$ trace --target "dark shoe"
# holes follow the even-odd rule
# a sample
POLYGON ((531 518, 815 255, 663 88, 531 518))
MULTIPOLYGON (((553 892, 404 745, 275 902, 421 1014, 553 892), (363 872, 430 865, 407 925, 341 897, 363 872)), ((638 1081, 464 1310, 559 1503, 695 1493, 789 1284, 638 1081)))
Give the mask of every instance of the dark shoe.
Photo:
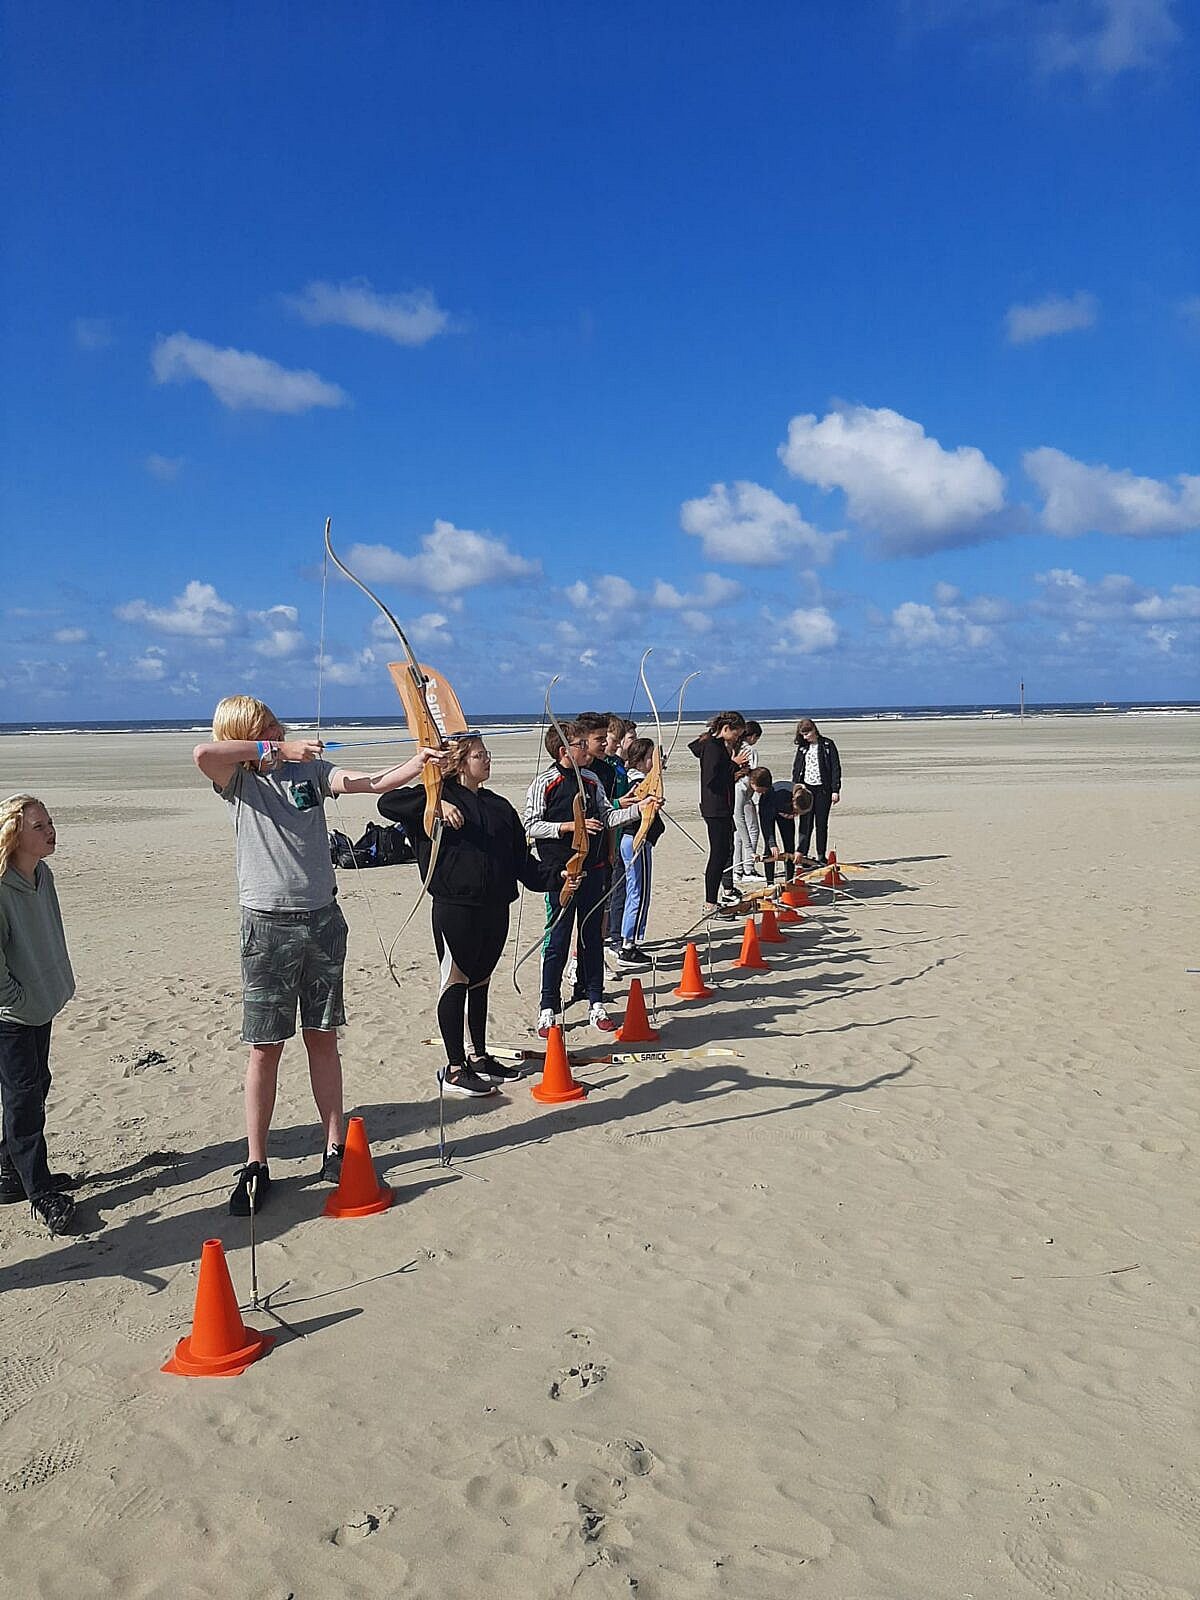
POLYGON ((494 1084, 476 1073, 469 1066, 453 1067, 448 1066, 438 1071, 438 1080, 445 1094, 461 1098, 483 1098, 497 1093, 494 1084))
POLYGON ((485 1081, 497 1084, 518 1081, 526 1075, 524 1065, 510 1065, 499 1061, 488 1053, 482 1056, 471 1058, 468 1064, 469 1070, 485 1081))
POLYGON ((318 1181, 326 1182, 336 1185, 340 1182, 344 1145, 339 1144, 332 1147, 325 1153, 318 1181))
POLYGON ((26 1199, 24 1187, 15 1169, 11 1168, 2 1168, 0 1172, 0 1205, 19 1203, 26 1199))
POLYGON ((631 944, 622 948, 619 954, 619 965, 624 969, 649 969, 652 965, 650 958, 636 946, 631 944))
POLYGON ((230 1197, 228 1209, 231 1215, 250 1216, 250 1188, 254 1185, 254 1208, 256 1213, 261 1212, 270 1197, 271 1180, 267 1163, 248 1163, 238 1171, 238 1181, 230 1197))
POLYGON ((75 1203, 69 1194, 53 1191, 47 1191, 34 1197, 30 1202, 32 1214, 42 1222, 53 1236, 63 1235, 69 1231, 73 1221, 75 1212, 75 1203))

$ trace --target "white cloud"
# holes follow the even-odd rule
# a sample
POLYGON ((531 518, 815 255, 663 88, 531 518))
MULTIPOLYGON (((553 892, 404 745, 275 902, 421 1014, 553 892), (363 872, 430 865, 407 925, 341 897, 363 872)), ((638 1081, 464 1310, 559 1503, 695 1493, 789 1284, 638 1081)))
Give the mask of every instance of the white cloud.
POLYGON ((151 453, 145 459, 144 465, 147 472, 161 482, 171 482, 175 480, 184 464, 184 457, 167 457, 157 453, 151 453))
POLYGON ((908 600, 895 608, 891 615, 891 636, 894 643, 909 649, 973 650, 992 645, 996 636, 991 628, 971 620, 964 610, 956 607, 932 606, 908 600))
POLYGON ((423 646, 431 644, 442 647, 453 645, 453 638, 448 629, 448 616, 437 611, 425 613, 416 618, 407 631, 414 643, 423 646))
POLYGON ((155 647, 150 647, 142 656, 134 659, 129 666, 128 675, 137 680, 149 682, 159 682, 166 676, 166 664, 164 652, 155 647))
POLYGON ((122 621, 144 624, 152 629, 168 634, 210 640, 230 635, 238 627, 235 606, 221 599, 212 585, 192 580, 168 608, 153 607, 143 599, 135 599, 115 608, 115 615, 122 621))
POLYGON ((102 350, 111 346, 114 341, 111 319, 80 317, 75 319, 72 326, 74 339, 78 348, 91 352, 102 350))
POLYGON ((713 484, 705 496, 683 502, 679 519, 684 532, 699 538, 706 559, 753 566, 780 565, 801 550, 820 564, 829 561, 841 534, 824 534, 805 521, 796 508, 766 488, 751 482, 738 480, 730 489, 723 483, 713 484))
POLYGON ((949 605, 955 603, 960 597, 960 590, 955 586, 945 582, 937 582, 934 587, 935 598, 940 605, 949 605))
POLYGON ((346 660, 339 661, 327 656, 319 659, 318 664, 322 677, 326 682, 343 686, 357 686, 372 680, 375 676, 374 669, 376 658, 374 651, 368 647, 346 660))
POLYGON ((87 641, 89 637, 87 630, 79 627, 65 627, 55 631, 52 636, 55 642, 62 644, 75 644, 87 641))
POLYGON ((860 406, 836 408, 819 421, 813 414, 794 416, 779 454, 789 472, 826 490, 842 489, 853 519, 879 534, 888 554, 914 554, 978 542, 995 530, 990 522, 1005 506, 1005 479, 977 448, 965 445, 947 451, 918 424, 891 409, 860 406))
POLYGON ((1179 474, 1174 481, 1176 488, 1161 480, 1136 475, 1127 469, 1115 470, 1103 465, 1089 466, 1052 447, 1042 447, 1025 453, 1023 467, 1045 498, 1041 523, 1049 531, 1066 537, 1091 532, 1148 537, 1200 530, 1200 475, 1179 474))
POLYGON ((296 625, 299 614, 297 608, 289 605, 278 605, 265 611, 253 611, 248 613, 249 620, 265 627, 265 636, 254 643, 253 649, 256 654, 267 659, 289 659, 298 655, 304 650, 306 642, 304 634, 296 625))
POLYGON ((804 654, 818 653, 836 646, 840 634, 836 622, 824 607, 796 608, 781 619, 778 625, 781 631, 775 643, 781 648, 804 654))
POLYGON ((691 631, 698 634, 705 634, 711 631, 715 625, 710 613, 692 609, 685 609, 679 613, 681 622, 691 631))
POLYGON ((407 556, 382 545, 354 544, 347 556, 348 565, 367 582, 392 583, 445 596, 485 585, 516 581, 538 575, 541 564, 516 555, 503 539, 455 527, 452 523, 437 518, 431 533, 422 536, 420 554, 407 556))
POLYGON ((588 582, 579 579, 564 591, 569 602, 578 609, 605 613, 627 609, 637 600, 637 590, 628 580, 617 575, 601 575, 588 582))
POLYGON ((298 414, 316 407, 341 407, 350 399, 342 389, 309 370, 288 370, 265 357, 231 348, 222 349, 181 332, 158 339, 151 356, 152 370, 157 383, 184 382, 193 379, 203 382, 223 405, 233 410, 256 409, 277 413, 298 414))
POLYGON ((1193 651, 1200 628, 1200 585, 1174 585, 1166 594, 1143 587, 1126 574, 1110 574, 1091 582, 1070 569, 1052 569, 1035 577, 1041 594, 1034 604, 1034 610, 1067 625, 1058 637, 1066 645, 1101 636, 1111 644, 1131 635, 1160 653, 1171 653, 1176 640, 1185 630, 1193 651))
POLYGON ((1007 311, 1005 320, 1008 342, 1015 344, 1029 343, 1054 335, 1089 328, 1096 324, 1100 304, 1095 296, 1085 291, 1079 291, 1069 299, 1053 295, 1027 305, 1013 305, 1007 311))
POLYGON ((1075 72, 1094 80, 1107 81, 1126 71, 1158 67, 1183 34, 1174 17, 1175 0, 1089 0, 1083 7, 1074 2, 1059 8, 1066 25, 1043 31, 1036 39, 1037 62, 1045 72, 1075 72))
POLYGON ((651 602, 656 608, 670 610, 700 610, 711 609, 739 598, 742 591, 740 583, 713 573, 704 573, 697 589, 687 593, 681 592, 673 585, 661 579, 655 580, 651 593, 651 602))
POLYGON ((310 325, 334 324, 381 335, 402 346, 420 346, 452 328, 451 316, 438 306, 432 291, 422 289, 396 294, 378 294, 364 278, 336 284, 320 281, 311 281, 300 295, 287 297, 287 303, 310 325))

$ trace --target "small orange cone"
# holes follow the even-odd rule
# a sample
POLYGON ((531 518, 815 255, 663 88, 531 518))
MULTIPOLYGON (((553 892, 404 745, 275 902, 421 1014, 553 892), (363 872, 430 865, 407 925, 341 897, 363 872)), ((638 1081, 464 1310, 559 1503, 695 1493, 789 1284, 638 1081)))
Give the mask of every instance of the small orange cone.
POLYGON ((779 932, 778 920, 774 908, 769 904, 763 904, 761 911, 761 924, 759 932, 759 939, 761 943, 769 943, 782 944, 787 942, 786 936, 779 932))
POLYGON ((785 904, 794 909, 810 905, 811 901, 806 885, 801 881, 797 880, 789 883, 782 892, 781 897, 785 904))
POLYGON ((793 908, 790 903, 785 903, 778 913, 776 919, 778 925, 793 924, 798 923, 803 920, 800 912, 793 908))
POLYGON ((328 1198, 323 1209, 324 1216, 336 1218, 357 1218, 382 1212, 393 1204, 394 1192, 381 1183, 376 1174, 367 1139, 364 1121, 360 1116, 348 1119, 340 1179, 337 1189, 328 1198))
POLYGON ((631 981, 624 1020, 616 1035, 618 1041, 624 1043, 635 1043, 654 1042, 660 1040, 660 1034, 651 1028, 645 1004, 643 989, 640 979, 635 976, 631 981))
POLYGON ((844 874, 839 871, 835 850, 829 849, 827 856, 829 869, 824 875, 821 881, 826 886, 832 888, 845 885, 847 880, 844 874))
POLYGON ((161 1370, 176 1375, 216 1377, 238 1375, 267 1352, 274 1341, 272 1337, 246 1327, 239 1311, 221 1241, 211 1238, 203 1243, 195 1301, 192 1334, 177 1343, 174 1353, 161 1370))
POLYGON ((673 990, 675 997, 682 999, 697 999, 709 997, 714 992, 705 985, 701 972, 696 944, 690 940, 686 946, 683 970, 680 985, 673 990))
POLYGON ((574 1079, 564 1046, 561 1029, 558 1025, 552 1025, 549 1031, 546 1054, 541 1079, 531 1086, 532 1096, 540 1102, 555 1104, 582 1100, 586 1094, 586 1088, 574 1079))
POLYGON ((740 955, 732 964, 736 967, 755 970, 766 970, 769 966, 762 956, 753 917, 748 917, 745 924, 743 940, 740 955))

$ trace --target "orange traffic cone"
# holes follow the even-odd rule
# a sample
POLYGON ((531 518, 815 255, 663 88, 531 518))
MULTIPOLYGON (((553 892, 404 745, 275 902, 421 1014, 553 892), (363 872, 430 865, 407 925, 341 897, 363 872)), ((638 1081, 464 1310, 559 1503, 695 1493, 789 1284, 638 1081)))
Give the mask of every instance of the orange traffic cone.
POLYGON ((761 943, 769 943, 782 944, 787 942, 786 936, 780 933, 775 910, 770 904, 764 904, 761 910, 761 926, 759 932, 759 939, 761 943))
POLYGON ((806 885, 801 881, 797 880, 787 884, 782 892, 781 897, 785 904, 792 908, 804 907, 812 904, 806 885))
POLYGON ((337 1189, 328 1198, 323 1209, 324 1216, 336 1218, 355 1218, 379 1213, 391 1206, 394 1198, 393 1191, 381 1183, 376 1174, 367 1139, 364 1121, 360 1116, 348 1119, 340 1179, 337 1189))
POLYGON ((574 1079, 564 1046, 561 1029, 558 1025, 552 1025, 549 1032, 546 1053, 541 1080, 531 1086, 532 1097, 542 1102, 554 1104, 578 1101, 586 1096, 586 1088, 574 1079))
POLYGON ((736 967, 755 970, 766 970, 769 966, 762 956, 753 917, 747 917, 745 924, 743 940, 740 955, 732 964, 736 967))
POLYGON ((173 1355, 161 1369, 165 1373, 190 1376, 227 1376, 239 1374, 266 1353, 274 1341, 272 1337, 246 1327, 239 1311, 221 1241, 213 1238, 203 1243, 195 1301, 192 1334, 178 1341, 173 1355))
POLYGON ((799 923, 803 920, 800 912, 789 903, 785 903, 778 912, 776 919, 778 925, 799 923))
POLYGON ((827 854, 829 869, 824 875, 821 881, 826 886, 832 888, 845 885, 847 880, 844 874, 839 870, 835 851, 830 849, 827 854))
POLYGON ((635 1043, 654 1042, 660 1040, 660 1034, 651 1028, 645 1004, 643 989, 640 979, 635 976, 631 981, 624 1020, 616 1035, 617 1040, 623 1043, 635 1043))
POLYGON ((701 972, 697 948, 695 942, 689 941, 686 946, 683 970, 680 985, 673 990, 675 997, 682 999, 697 999, 709 997, 714 992, 705 985, 701 972))

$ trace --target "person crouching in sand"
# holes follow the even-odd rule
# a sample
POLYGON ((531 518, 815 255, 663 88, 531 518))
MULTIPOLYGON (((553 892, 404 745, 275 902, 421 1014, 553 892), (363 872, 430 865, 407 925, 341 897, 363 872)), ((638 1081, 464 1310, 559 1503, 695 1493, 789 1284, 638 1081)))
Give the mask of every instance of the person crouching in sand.
POLYGON ((3 1132, 0 1141, 0 1204, 29 1200, 33 1213, 54 1236, 67 1232, 73 1221, 75 1204, 65 1191, 72 1180, 49 1171, 45 1133, 45 1105, 51 1083, 49 1058, 52 1021, 74 995, 75 986, 53 875, 45 859, 55 851, 57 838, 53 821, 41 800, 22 793, 0 802, 0 1093, 3 1111, 3 1132))
POLYGON ((250 1048, 245 1087, 247 1155, 228 1205, 232 1215, 249 1215, 252 1186, 256 1210, 264 1207, 270 1192, 267 1137, 275 1103, 279 1063, 285 1042, 295 1034, 297 1007, 308 1060, 311 1086, 324 1132, 321 1180, 339 1181, 343 1142, 342 1075, 336 1029, 344 1024, 343 984, 347 926, 339 906, 324 813, 324 801, 337 793, 385 793, 414 779, 427 762, 442 762, 444 752, 423 748, 406 763, 374 775, 340 769, 322 759, 319 740, 287 738, 284 728, 266 704, 248 695, 223 698, 214 711, 213 743, 198 745, 192 754, 196 765, 227 804, 234 829, 241 924, 243 1040, 250 1048))

